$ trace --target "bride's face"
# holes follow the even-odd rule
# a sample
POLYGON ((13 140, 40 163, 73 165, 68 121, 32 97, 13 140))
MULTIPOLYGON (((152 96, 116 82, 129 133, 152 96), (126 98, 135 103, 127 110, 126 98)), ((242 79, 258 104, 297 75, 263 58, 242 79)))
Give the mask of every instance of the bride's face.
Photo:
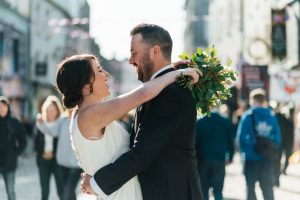
POLYGON ((97 95, 102 98, 109 96, 110 94, 108 83, 109 73, 103 69, 101 65, 95 60, 93 60, 91 61, 93 69, 95 75, 92 81, 93 93, 95 95, 97 95))

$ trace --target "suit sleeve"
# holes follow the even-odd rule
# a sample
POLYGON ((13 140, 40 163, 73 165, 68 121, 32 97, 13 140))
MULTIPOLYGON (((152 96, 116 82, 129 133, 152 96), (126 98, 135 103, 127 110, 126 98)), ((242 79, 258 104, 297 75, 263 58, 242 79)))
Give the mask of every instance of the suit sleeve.
POLYGON ((138 129, 138 134, 137 141, 131 150, 124 154, 113 163, 104 167, 96 172, 94 177, 98 185, 104 192, 104 193, 109 195, 121 187, 125 183, 133 177, 150 166, 156 159, 172 139, 175 131, 180 124, 185 111, 184 98, 186 97, 177 93, 178 89, 176 90, 174 85, 170 85, 160 93, 157 97, 146 104, 146 106, 142 122, 138 129))

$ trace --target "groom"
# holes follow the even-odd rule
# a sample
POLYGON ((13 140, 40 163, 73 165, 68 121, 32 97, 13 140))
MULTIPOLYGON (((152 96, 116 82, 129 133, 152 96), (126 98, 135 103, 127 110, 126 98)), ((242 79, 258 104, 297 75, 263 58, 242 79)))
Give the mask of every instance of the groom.
MULTIPOLYGON (((131 135, 131 140, 132 146, 131 150, 125 153, 113 163, 99 169, 91 179, 86 175, 83 176, 82 185, 83 190, 87 191, 90 187, 101 197, 105 197, 117 190, 125 183, 133 177, 138 175, 144 200, 202 200, 202 195, 197 170, 195 148, 195 133, 196 113, 195 102, 189 90, 185 89, 174 83, 167 87, 155 98, 150 101, 145 103, 137 108, 133 133, 131 135)), ((131 56, 129 62, 136 67, 139 80, 145 82, 174 70, 171 65, 172 40, 168 32, 160 26, 152 24, 140 24, 131 31, 131 56)))

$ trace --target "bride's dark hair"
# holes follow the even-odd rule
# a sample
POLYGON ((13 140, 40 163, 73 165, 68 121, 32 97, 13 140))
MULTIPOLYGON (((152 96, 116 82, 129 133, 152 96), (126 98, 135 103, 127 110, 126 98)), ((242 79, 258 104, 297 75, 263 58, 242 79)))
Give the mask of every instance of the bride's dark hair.
POLYGON ((86 54, 80 54, 78 55, 74 55, 70 57, 63 60, 58 66, 57 74, 56 79, 56 83, 58 91, 62 94, 62 99, 64 107, 69 109, 81 104, 83 100, 82 88, 86 85, 90 83, 90 92, 92 93, 93 89, 91 80, 94 80, 95 76, 92 66, 92 60, 98 61, 94 55, 86 54))

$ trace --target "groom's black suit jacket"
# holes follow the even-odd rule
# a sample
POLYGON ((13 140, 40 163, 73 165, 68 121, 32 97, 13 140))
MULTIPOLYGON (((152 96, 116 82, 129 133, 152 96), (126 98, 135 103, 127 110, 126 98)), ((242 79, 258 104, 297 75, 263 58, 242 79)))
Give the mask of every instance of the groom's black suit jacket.
MULTIPOLYGON (((195 144, 195 134, 196 112, 195 103, 190 91, 181 87, 178 84, 174 83, 164 89, 157 97, 137 108, 134 130, 131 136, 132 143, 134 139, 134 144, 130 151, 125 153, 113 163, 108 165, 97 171, 94 176, 95 180, 100 187, 106 194, 110 194, 118 189, 131 178, 138 174, 144 200, 201 200, 202 198, 196 163, 195 144)), ((159 74, 159 76, 172 70, 169 69, 159 74)))

